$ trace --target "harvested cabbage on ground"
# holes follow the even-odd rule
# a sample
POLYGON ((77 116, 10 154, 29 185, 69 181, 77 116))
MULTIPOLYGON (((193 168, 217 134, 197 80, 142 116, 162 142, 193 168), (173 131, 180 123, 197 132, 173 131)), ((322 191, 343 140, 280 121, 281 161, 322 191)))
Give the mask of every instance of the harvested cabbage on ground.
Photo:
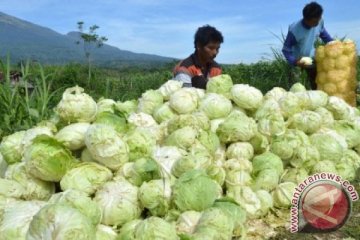
MULTIPOLYGON (((234 84, 229 75, 221 75, 209 80, 206 90, 191 88, 183 88, 180 82, 171 79, 157 89, 146 90, 139 99, 122 102, 103 98, 96 101, 81 88, 77 87, 67 89, 54 112, 55 116, 38 126, 4 137, 0 145, 0 239, 112 239, 117 240, 140 239, 230 239, 265 239, 277 234, 277 227, 288 227, 292 194, 296 186, 311 174, 321 171, 333 172, 350 181, 356 178, 360 164, 360 112, 337 96, 329 96, 325 90, 307 90, 298 82, 288 91, 277 86, 265 94, 248 84, 234 84)), ((343 67, 342 63, 340 58, 337 67, 343 67)))

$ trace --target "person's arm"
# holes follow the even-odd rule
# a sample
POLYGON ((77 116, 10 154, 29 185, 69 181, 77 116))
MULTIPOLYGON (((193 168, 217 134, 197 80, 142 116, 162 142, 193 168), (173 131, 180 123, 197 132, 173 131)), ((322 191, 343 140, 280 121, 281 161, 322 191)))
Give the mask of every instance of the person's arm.
POLYGON ((295 36, 289 31, 287 35, 283 45, 282 52, 285 57, 287 61, 290 65, 295 66, 297 65, 297 60, 293 54, 292 47, 296 45, 297 43, 295 36))
POLYGON ((192 87, 191 82, 191 76, 188 74, 184 72, 175 72, 174 75, 173 79, 179 81, 183 83, 182 87, 192 87))
POLYGON ((323 41, 325 44, 331 41, 333 41, 333 39, 330 35, 326 30, 324 26, 321 31, 319 37, 320 35, 320 37, 323 41))

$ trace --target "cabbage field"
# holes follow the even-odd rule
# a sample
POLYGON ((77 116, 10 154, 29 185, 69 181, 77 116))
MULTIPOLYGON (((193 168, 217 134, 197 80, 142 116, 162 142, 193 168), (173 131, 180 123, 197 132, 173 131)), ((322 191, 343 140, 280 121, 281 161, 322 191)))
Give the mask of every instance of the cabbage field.
MULTIPOLYGON (((321 90, 308 90, 300 83, 295 83, 288 91, 281 87, 275 87, 265 92, 245 83, 239 83, 227 73, 210 79, 205 90, 194 88, 183 88, 181 82, 170 79, 157 88, 145 90, 139 98, 130 100, 117 100, 110 98, 95 98, 83 88, 76 85, 63 90, 51 116, 44 115, 43 120, 35 125, 22 130, 12 132, 2 138, 0 145, 0 240, 18 239, 35 240, 43 239, 144 240, 184 240, 281 239, 356 239, 360 234, 359 223, 360 211, 356 201, 348 224, 334 233, 315 235, 290 233, 290 208, 295 187, 310 175, 321 172, 331 172, 350 182, 359 190, 360 156, 360 110, 353 106, 353 98, 344 98, 345 90, 351 91, 355 74, 351 69, 356 62, 345 50, 332 58, 318 57, 319 62, 326 59, 334 59, 333 69, 324 69, 320 80, 321 90), (350 65, 336 68, 338 56, 350 65), (340 74, 348 77, 340 79, 330 77, 340 74)), ((332 49, 342 48, 338 42, 330 44, 332 49)))

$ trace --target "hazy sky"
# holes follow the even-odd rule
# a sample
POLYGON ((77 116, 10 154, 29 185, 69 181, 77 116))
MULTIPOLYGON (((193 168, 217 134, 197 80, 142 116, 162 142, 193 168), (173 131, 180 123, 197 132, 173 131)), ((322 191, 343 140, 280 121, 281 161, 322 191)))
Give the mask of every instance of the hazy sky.
MULTIPOLYGON (((0 0, 0 11, 5 13, 52 29, 63 34, 77 30, 77 21, 84 21, 85 29, 94 24, 100 26, 97 32, 100 36, 105 36, 109 39, 107 43, 121 49, 141 53, 147 53, 178 58, 185 58, 193 52, 193 36, 198 27, 209 24, 221 31, 224 37, 224 42, 221 47, 220 52, 216 60, 221 63, 246 63, 255 62, 267 56, 271 53, 270 47, 281 48, 281 43, 276 37, 286 33, 289 24, 300 19, 302 15, 302 8, 310 1, 296 0, 232 0, 101 0, 10 0, 0 0)), ((323 16, 327 30, 333 36, 341 37, 346 36, 356 41, 360 46, 360 0, 328 0, 326 1, 318 1, 324 8, 323 16)))

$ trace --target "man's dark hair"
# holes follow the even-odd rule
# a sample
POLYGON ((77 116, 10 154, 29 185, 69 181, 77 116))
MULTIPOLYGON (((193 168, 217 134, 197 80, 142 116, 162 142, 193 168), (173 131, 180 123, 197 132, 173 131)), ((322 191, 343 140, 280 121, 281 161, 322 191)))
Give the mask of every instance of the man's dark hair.
POLYGON ((310 3, 306 5, 303 9, 303 15, 304 19, 309 19, 320 18, 322 16, 323 10, 322 6, 316 2, 310 2, 310 3))
POLYGON ((204 26, 198 28, 195 34, 194 39, 194 44, 196 49, 197 45, 198 43, 200 46, 204 46, 211 42, 223 43, 223 37, 221 33, 217 29, 213 27, 208 25, 204 25, 204 26))

